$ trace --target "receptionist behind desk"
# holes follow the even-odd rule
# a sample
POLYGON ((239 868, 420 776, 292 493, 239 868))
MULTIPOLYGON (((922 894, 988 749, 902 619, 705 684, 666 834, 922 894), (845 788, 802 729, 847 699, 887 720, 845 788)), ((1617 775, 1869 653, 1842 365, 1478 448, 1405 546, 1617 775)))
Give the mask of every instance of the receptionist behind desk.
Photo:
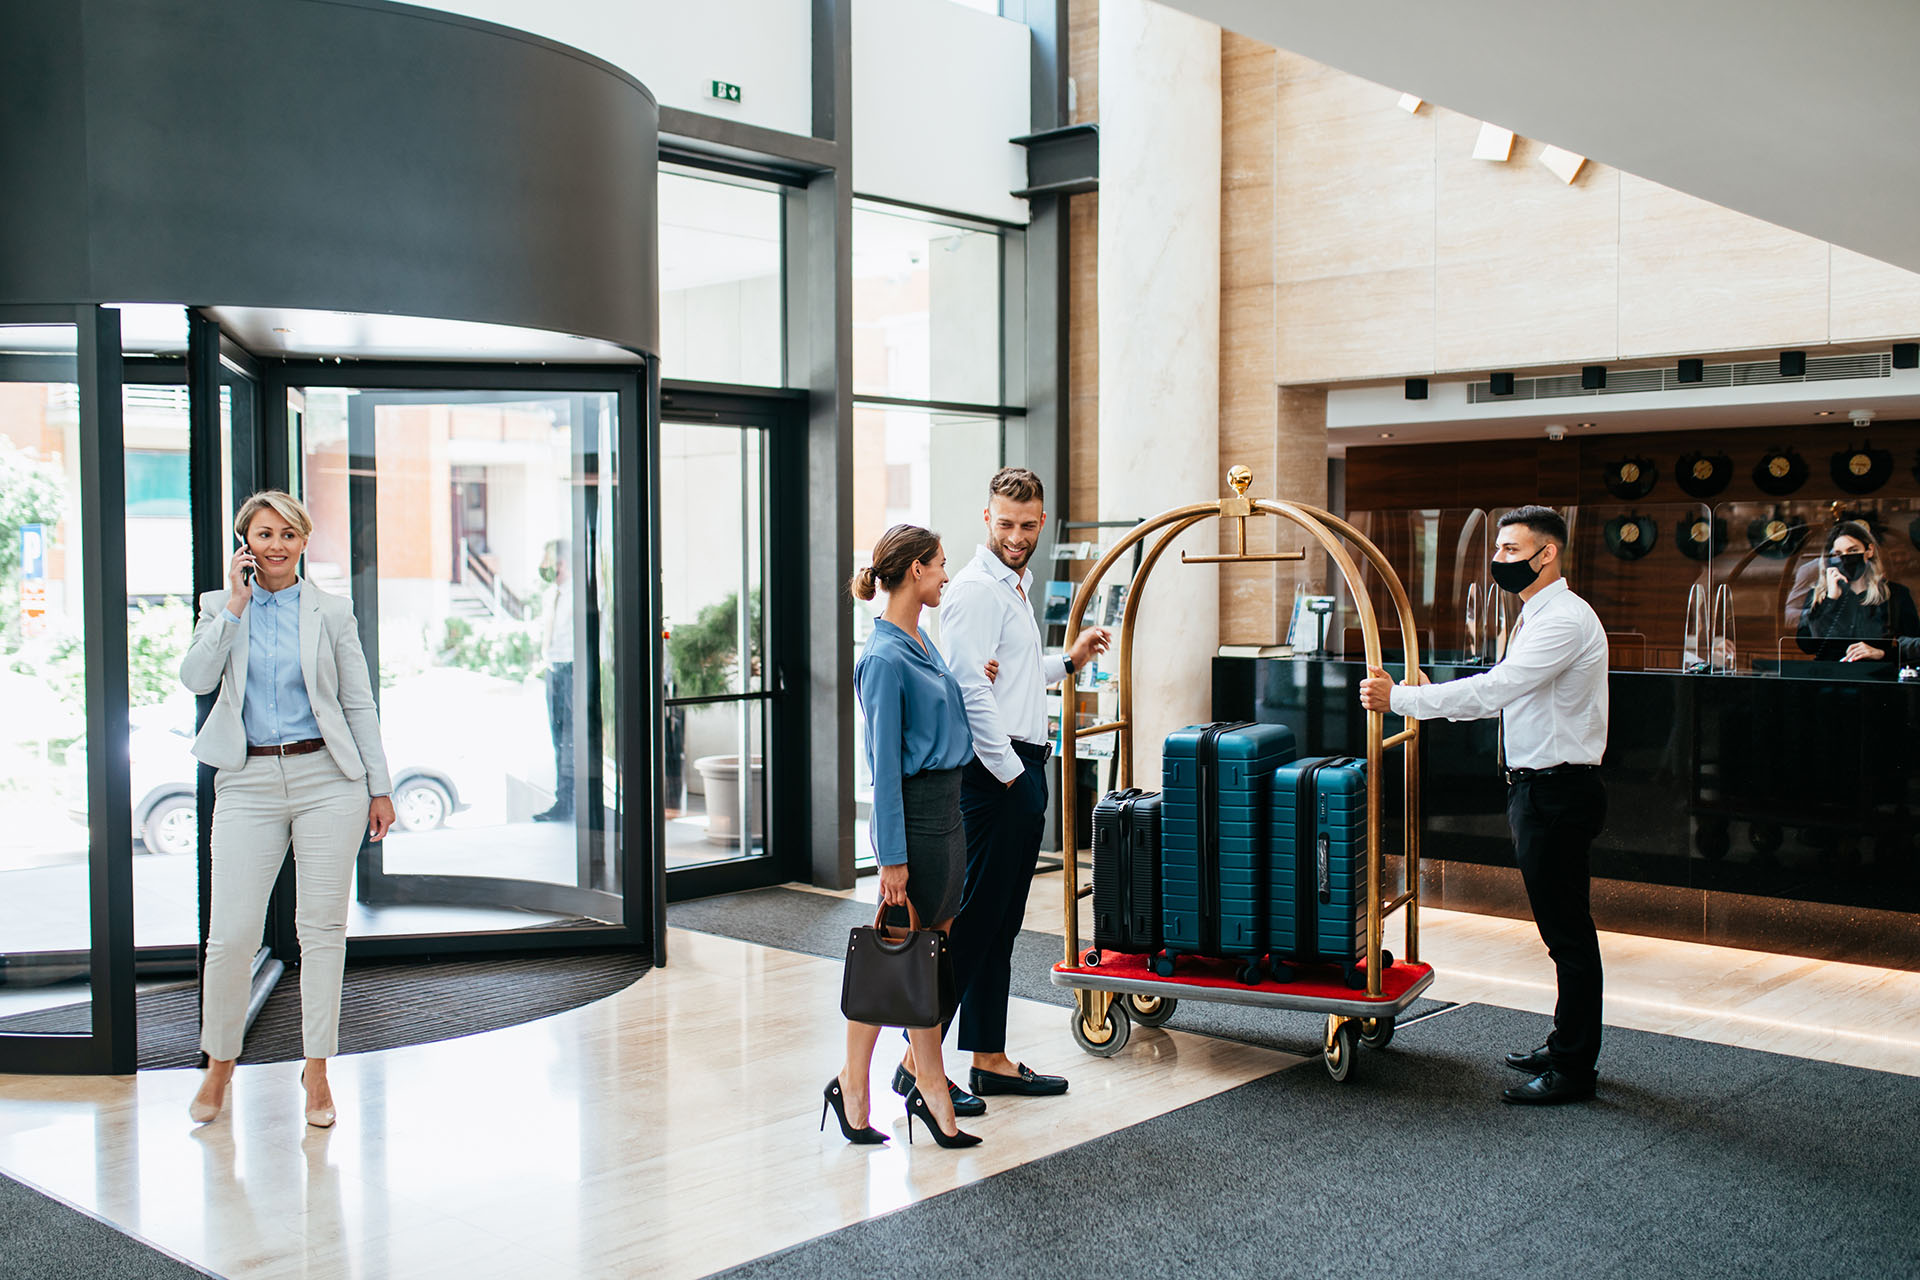
POLYGON ((1887 578, 1881 567, 1878 546, 1866 524, 1843 520, 1829 532, 1811 598, 1801 616, 1797 638, 1801 649, 1819 661, 1884 664, 1890 673, 1895 657, 1908 662, 1920 657, 1920 617, 1909 589, 1887 578))

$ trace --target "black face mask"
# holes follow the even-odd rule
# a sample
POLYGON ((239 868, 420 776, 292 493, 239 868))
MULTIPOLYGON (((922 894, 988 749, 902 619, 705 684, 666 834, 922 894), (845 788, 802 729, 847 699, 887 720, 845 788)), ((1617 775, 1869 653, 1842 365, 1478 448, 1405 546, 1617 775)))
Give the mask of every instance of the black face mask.
POLYGON ((1491 575, 1496 585, 1511 593, 1517 594, 1532 586, 1540 575, 1540 570, 1532 565, 1532 559, 1542 553, 1537 551, 1534 556, 1522 561, 1491 561, 1491 575))
POLYGON ((1866 572, 1866 556, 1862 553, 1829 554, 1827 561, 1830 567, 1839 569, 1849 583, 1858 581, 1866 572))

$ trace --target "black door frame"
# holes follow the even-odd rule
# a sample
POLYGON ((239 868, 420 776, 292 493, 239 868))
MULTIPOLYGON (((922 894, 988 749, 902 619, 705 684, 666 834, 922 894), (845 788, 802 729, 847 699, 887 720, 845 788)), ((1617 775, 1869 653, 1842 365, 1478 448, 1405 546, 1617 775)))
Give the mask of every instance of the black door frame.
MULTIPOLYGON (((810 791, 803 703, 811 650, 806 608, 810 590, 806 562, 808 470, 807 443, 808 394, 803 390, 762 389, 674 380, 663 383, 660 421, 763 429, 766 443, 765 542, 762 583, 766 654, 760 691, 745 695, 723 695, 710 699, 674 699, 673 705, 723 701, 754 701, 767 709, 763 854, 708 863, 665 872, 666 900, 681 901, 811 878, 810 791)), ((662 666, 662 682, 656 683, 654 721, 662 734, 669 709, 662 666)), ((665 851, 664 796, 656 821, 658 847, 665 851)), ((657 595, 661 569, 656 536, 651 570, 657 595)), ((665 777, 656 765, 662 791, 665 777)))

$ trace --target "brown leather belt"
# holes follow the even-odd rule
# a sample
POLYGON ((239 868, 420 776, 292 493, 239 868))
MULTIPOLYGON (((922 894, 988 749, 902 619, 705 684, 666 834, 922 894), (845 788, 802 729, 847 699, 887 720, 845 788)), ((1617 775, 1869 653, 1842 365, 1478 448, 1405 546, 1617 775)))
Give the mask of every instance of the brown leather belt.
POLYGON ((248 756, 296 756, 314 753, 323 750, 326 745, 324 739, 317 738, 276 745, 248 745, 248 756))

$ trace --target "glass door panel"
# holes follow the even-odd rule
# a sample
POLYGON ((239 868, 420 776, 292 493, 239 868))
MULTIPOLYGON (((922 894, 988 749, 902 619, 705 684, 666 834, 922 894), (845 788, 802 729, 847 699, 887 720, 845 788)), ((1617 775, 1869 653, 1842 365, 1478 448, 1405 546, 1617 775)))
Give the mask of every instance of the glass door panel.
POLYGON ((126 530, 130 769, 134 864, 136 947, 195 946, 198 936, 196 762, 190 751, 195 727, 195 699, 179 682, 179 663, 189 644, 194 623, 192 533, 188 485, 189 395, 185 385, 130 384, 123 391, 126 530))
POLYGON ((664 422, 660 431, 660 587, 666 634, 666 855, 668 870, 764 856, 767 811, 768 671, 763 583, 767 502, 765 429, 755 427, 664 422))
POLYGON ((79 398, 75 377, 75 330, 70 326, 0 327, 0 707, 0 912, 0 1031, 88 1035, 91 1031, 88 776, 85 764, 87 700, 84 656, 79 398))
POLYGON ((603 460, 611 459, 617 397, 609 393, 405 392, 305 387, 303 452, 307 502, 316 522, 306 572, 315 586, 353 599, 368 660, 374 667, 399 825, 362 855, 349 936, 477 932, 622 924, 625 912, 614 857, 623 798, 610 717, 615 700, 610 584, 617 580, 612 523, 613 485, 601 483, 603 460))

